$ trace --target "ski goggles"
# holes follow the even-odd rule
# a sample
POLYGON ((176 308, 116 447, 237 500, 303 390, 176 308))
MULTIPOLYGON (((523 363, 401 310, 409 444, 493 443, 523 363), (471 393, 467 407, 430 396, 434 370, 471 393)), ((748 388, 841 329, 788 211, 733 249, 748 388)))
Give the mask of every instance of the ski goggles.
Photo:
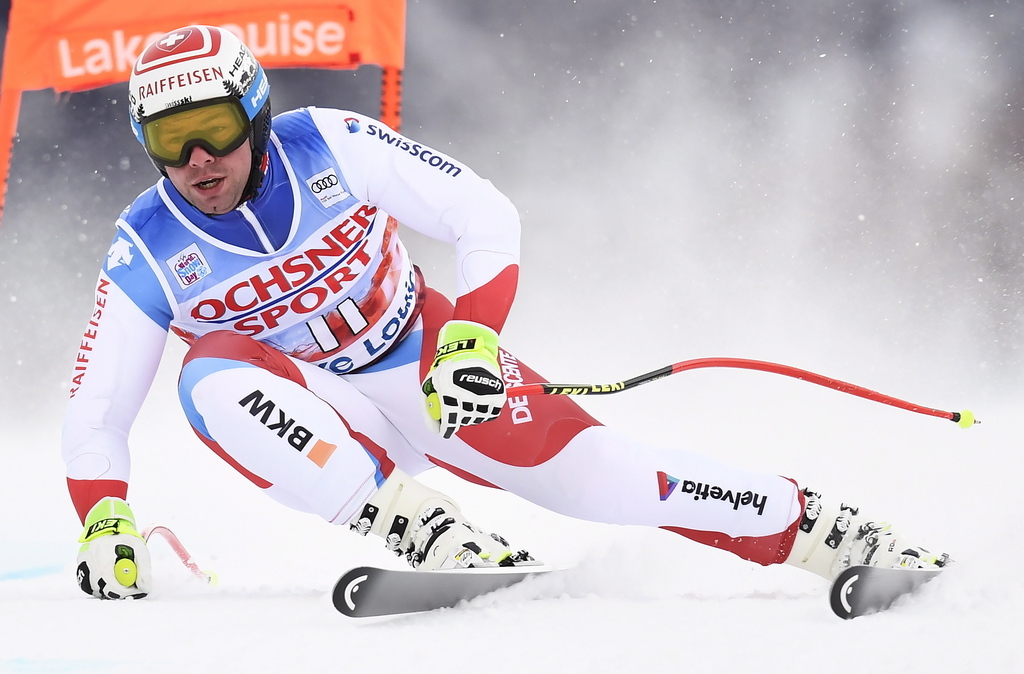
POLYGON ((162 166, 179 168, 186 165, 194 147, 198 146, 217 157, 223 157, 240 147, 251 133, 251 124, 239 100, 234 96, 177 107, 150 117, 142 123, 143 144, 151 158, 162 166))

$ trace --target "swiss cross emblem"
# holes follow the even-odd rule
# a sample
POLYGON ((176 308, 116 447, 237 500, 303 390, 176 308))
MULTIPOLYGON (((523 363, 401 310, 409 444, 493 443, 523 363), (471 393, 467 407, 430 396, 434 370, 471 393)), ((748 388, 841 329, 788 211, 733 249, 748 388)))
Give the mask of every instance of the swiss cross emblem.
POLYGON ((180 32, 176 31, 168 34, 158 42, 158 46, 165 51, 173 51, 178 44, 187 39, 191 31, 185 32, 180 32))
POLYGON ((154 68, 212 55, 218 53, 220 46, 220 32, 211 31, 202 26, 190 26, 168 32, 146 48, 135 67, 135 73, 140 74, 154 68))

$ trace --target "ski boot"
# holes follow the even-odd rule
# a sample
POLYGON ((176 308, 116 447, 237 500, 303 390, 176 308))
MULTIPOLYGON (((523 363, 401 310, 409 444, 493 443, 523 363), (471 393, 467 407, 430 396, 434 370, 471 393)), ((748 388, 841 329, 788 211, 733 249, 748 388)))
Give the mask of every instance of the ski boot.
POLYGON ((423 485, 404 473, 396 469, 364 507, 360 516, 350 524, 350 529, 362 535, 373 533, 385 538, 385 547, 399 556, 404 556, 413 568, 434 569, 479 568, 534 564, 538 563, 525 551, 513 553, 505 539, 498 535, 485 532, 468 522, 454 502, 444 495, 423 485))
POLYGON ((823 503, 820 494, 804 489, 806 500, 805 509, 793 547, 785 563, 802 568, 831 581, 850 566, 863 565, 887 568, 923 569, 944 567, 949 561, 948 554, 935 555, 923 548, 907 544, 902 537, 893 532, 890 524, 871 520, 859 515, 859 509, 845 504, 831 506, 823 503))

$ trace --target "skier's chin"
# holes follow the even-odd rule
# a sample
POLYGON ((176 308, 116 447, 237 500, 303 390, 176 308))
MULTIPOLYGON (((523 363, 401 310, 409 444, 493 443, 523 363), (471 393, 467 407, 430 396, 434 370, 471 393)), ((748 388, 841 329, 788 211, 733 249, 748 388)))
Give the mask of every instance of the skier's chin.
POLYGON ((234 200, 221 203, 199 203, 193 202, 193 205, 202 212, 207 215, 221 215, 233 210, 237 204, 237 200, 234 200))

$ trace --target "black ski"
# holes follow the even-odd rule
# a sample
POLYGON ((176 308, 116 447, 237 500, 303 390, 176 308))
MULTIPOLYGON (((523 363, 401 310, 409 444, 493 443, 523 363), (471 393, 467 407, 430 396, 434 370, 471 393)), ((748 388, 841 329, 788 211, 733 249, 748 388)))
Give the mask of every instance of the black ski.
POLYGON ((913 592, 925 583, 941 573, 943 569, 917 569, 883 568, 868 566, 852 566, 844 571, 834 580, 830 594, 830 605, 836 615, 846 620, 886 610, 899 598, 913 592))
POLYGON ((384 569, 375 567, 357 567, 344 574, 335 586, 332 597, 334 605, 341 613, 351 617, 366 617, 407 614, 454 606, 461 602, 520 582, 529 577, 550 572, 550 567, 538 565, 511 567, 429 571, 384 569))

